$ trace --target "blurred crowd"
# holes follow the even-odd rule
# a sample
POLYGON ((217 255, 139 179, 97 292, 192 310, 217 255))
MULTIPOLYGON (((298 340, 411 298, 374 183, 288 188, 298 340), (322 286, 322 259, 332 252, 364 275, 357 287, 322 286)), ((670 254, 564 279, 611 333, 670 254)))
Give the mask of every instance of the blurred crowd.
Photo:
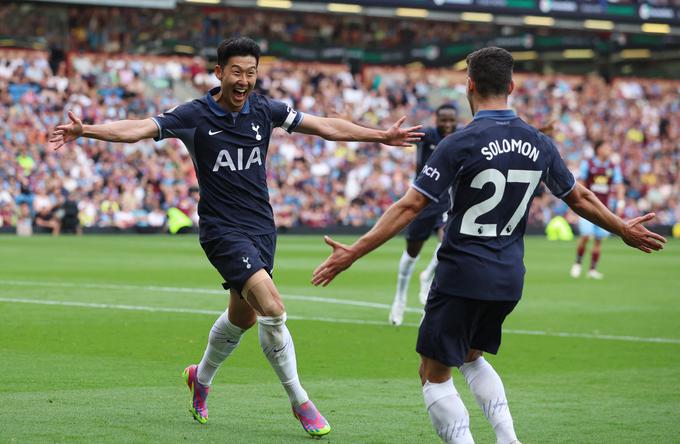
POLYGON ((394 48, 405 46, 469 41, 480 36, 492 36, 496 25, 483 23, 456 23, 440 21, 427 21, 397 17, 370 17, 354 14, 304 13, 271 9, 249 9, 179 3, 174 9, 124 8, 77 5, 73 6, 26 2, 3 2, 0 6, 0 21, 3 25, 0 35, 32 39, 38 37, 49 47, 58 47, 65 51, 102 52, 146 54, 216 47, 222 39, 232 36, 246 35, 256 39, 265 46, 282 42, 305 45, 322 45, 346 47, 394 48))
MULTIPOLYGON (((201 96, 217 81, 193 58, 78 55, 52 69, 43 52, 0 51, 0 226, 20 226, 30 220, 35 230, 57 233, 62 230, 78 231, 81 226, 159 230, 168 225, 171 212, 182 215, 190 223, 197 223, 198 186, 187 150, 178 140, 144 141, 134 144, 118 144, 82 139, 57 151, 48 151, 46 143, 50 129, 67 119, 65 110, 70 110, 91 124, 158 114, 193 96, 201 96)), ((612 141, 615 161, 621 165, 626 183, 626 216, 632 217, 646 211, 655 210, 662 224, 680 223, 680 82, 617 78, 611 85, 598 77, 518 75, 511 103, 521 117, 538 126, 554 120, 554 135, 571 170, 577 173, 580 160, 592 156, 592 141, 601 137, 612 141)), ((274 130, 267 160, 270 195, 277 225, 283 229, 300 226, 321 227, 332 225, 363 226, 373 224, 389 205, 406 192, 415 172, 415 151, 376 144, 330 142, 314 137, 274 130)), ((429 70, 419 67, 367 68, 353 76, 345 66, 262 62, 257 89, 306 113, 343 117, 367 126, 387 128, 404 114, 408 124, 433 124, 432 111, 444 101, 458 106, 461 126, 471 119, 465 98, 465 72, 449 70, 429 70)), ((530 212, 530 223, 543 226, 556 214, 569 214, 563 204, 544 191, 536 198, 530 212)))

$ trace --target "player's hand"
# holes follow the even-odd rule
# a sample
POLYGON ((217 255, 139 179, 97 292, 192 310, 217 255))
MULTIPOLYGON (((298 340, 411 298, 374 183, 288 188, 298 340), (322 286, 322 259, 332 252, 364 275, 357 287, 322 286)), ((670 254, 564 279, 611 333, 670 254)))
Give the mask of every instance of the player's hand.
POLYGON ((400 128, 407 117, 403 116, 393 125, 386 131, 384 144, 394 146, 399 146, 406 147, 411 145, 416 142, 420 141, 425 134, 416 130, 422 129, 422 125, 418 125, 406 128, 400 128))
POLYGON ((335 241, 328 236, 324 236, 325 242, 334 249, 331 254, 313 273, 312 284, 316 286, 321 285, 325 287, 339 274, 351 266, 356 259, 349 246, 340 243, 335 241))
POLYGON ((83 131, 83 126, 82 121, 78 118, 70 111, 67 113, 72 123, 57 126, 51 135, 49 141, 49 147, 54 150, 57 150, 67 143, 72 142, 82 135, 83 131))
POLYGON ((663 244, 666 243, 666 239, 660 235, 650 231, 642 225, 643 222, 647 222, 651 220, 655 217, 655 213, 648 213, 644 215, 630 220, 626 222, 626 227, 622 234, 622 238, 625 243, 630 246, 638 249, 646 253, 649 253, 663 249, 663 244))

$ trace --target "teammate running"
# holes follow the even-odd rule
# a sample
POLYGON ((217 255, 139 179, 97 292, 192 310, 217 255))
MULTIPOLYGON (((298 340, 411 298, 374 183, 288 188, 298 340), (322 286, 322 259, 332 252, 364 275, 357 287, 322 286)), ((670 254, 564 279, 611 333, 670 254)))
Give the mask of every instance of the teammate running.
POLYGON ((507 98, 514 88, 512 77, 513 57, 502 48, 490 47, 476 51, 467 57, 468 70, 467 93, 474 119, 470 124, 444 139, 431 157, 407 194, 386 211, 371 231, 349 247, 326 237, 326 243, 333 248, 332 255, 313 272, 312 284, 325 286, 362 256, 377 248, 404 228, 432 201, 436 202, 444 191, 452 186, 452 208, 444 239, 438 253, 439 262, 420 327, 416 348, 421 358, 420 373, 425 404, 433 426, 445 443, 472 443, 468 413, 452 381, 451 367, 459 368, 495 433, 497 444, 518 443, 503 384, 493 367, 483 358, 483 352, 497 353, 501 342, 502 322, 520 300, 524 281, 523 240, 529 206, 536 187, 543 180, 554 195, 562 199, 578 214, 620 236, 626 244, 648 253, 663 248, 664 238, 647 230, 642 224, 655 216, 651 213, 625 222, 609 211, 591 191, 576 182, 561 158, 553 141, 517 117, 507 105, 507 98))
MULTIPOLYGON (((397 287, 389 317, 390 323, 398 326, 402 324, 407 301, 408 289, 413 270, 423 246, 432 233, 436 231, 439 241, 435 248, 433 256, 427 267, 420 275, 420 285, 419 298, 421 303, 425 304, 437 263, 437 252, 443 236, 443 230, 450 204, 448 189, 439 198, 439 203, 428 206, 407 228, 406 235, 406 249, 402 254, 399 264, 397 287)), ((457 111, 455 107, 449 104, 445 104, 436 109, 436 127, 428 127, 423 130, 425 136, 417 145, 417 153, 416 172, 421 171, 432 153, 443 138, 455 131, 457 120, 457 111)))
POLYGON ((318 436, 330 433, 331 427, 309 398, 298 377, 294 344, 286 324, 286 313, 281 297, 272 280, 276 239, 275 226, 266 183, 265 160, 272 130, 276 127, 322 137, 328 140, 355 140, 407 147, 424 134, 416 132, 421 126, 402 129, 403 118, 386 131, 365 128, 340 119, 303 115, 284 103, 253 93, 257 78, 260 49, 252 39, 241 37, 223 41, 218 48, 215 74, 221 83, 204 97, 175 107, 155 117, 143 120, 126 120, 99 125, 85 125, 69 111, 71 123, 57 127, 49 140, 54 150, 82 136, 106 141, 131 143, 148 138, 180 138, 186 146, 192 158, 200 186, 200 243, 210 261, 225 280, 224 287, 230 291, 229 307, 213 324, 205 352, 199 364, 187 366, 183 374, 191 392, 191 412, 196 422, 206 423, 208 419, 207 398, 210 386, 219 367, 238 345, 244 332, 257 323, 261 348, 288 394, 294 415, 309 435, 318 436))

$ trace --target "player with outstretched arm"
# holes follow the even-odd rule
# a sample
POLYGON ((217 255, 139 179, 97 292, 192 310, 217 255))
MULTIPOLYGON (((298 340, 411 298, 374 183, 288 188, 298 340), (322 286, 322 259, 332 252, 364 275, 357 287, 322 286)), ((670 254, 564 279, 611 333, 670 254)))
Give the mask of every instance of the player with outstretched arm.
POLYGON ((197 174, 200 190, 199 214, 200 242, 209 260, 225 280, 224 288, 230 291, 229 307, 215 322, 210 332, 207 347, 199 364, 187 366, 183 374, 191 392, 191 414, 200 424, 208 421, 207 395, 217 370, 238 345, 244 332, 257 323, 261 348, 288 394, 294 415, 309 435, 318 436, 330 433, 330 426, 314 405, 299 381, 293 340, 286 324, 286 311, 280 295, 272 280, 276 239, 276 231, 266 183, 265 160, 272 129, 279 127, 287 131, 315 135, 331 140, 378 142, 389 145, 409 146, 424 134, 417 132, 420 126, 401 128, 404 117, 387 130, 368 129, 341 119, 319 117, 298 112, 286 104, 252 92, 256 84, 260 49, 254 41, 244 36, 223 41, 218 47, 215 74, 221 83, 204 97, 177 106, 157 116, 142 120, 127 120, 98 125, 85 125, 69 111, 71 123, 57 127, 49 140, 54 150, 82 136, 106 141, 131 143, 147 138, 180 138, 189 151, 197 174))
POLYGON ((474 117, 473 121, 441 142, 407 194, 387 210, 372 229, 350 247, 326 237, 326 241, 333 249, 332 255, 313 272, 312 284, 325 286, 362 256, 377 248, 400 231, 443 192, 452 186, 452 207, 444 239, 438 253, 439 261, 419 331, 416 349, 421 358, 420 373, 425 404, 433 426, 440 438, 447 443, 474 443, 469 427, 469 415, 452 381, 451 368, 458 367, 495 432, 497 444, 518 443, 503 384, 493 367, 483 358, 483 352, 497 353, 501 342, 502 323, 521 298, 525 272, 523 240, 529 207, 536 187, 543 180, 554 195, 562 199, 579 215, 618 235, 628 245, 648 253, 662 249, 665 238, 648 230, 641 224, 652 219, 655 214, 648 214, 626 222, 610 212, 593 193, 574 180, 551 139, 523 121, 507 105, 507 99, 514 87, 512 77, 513 59, 510 53, 500 48, 488 47, 468 55, 467 95, 474 117))

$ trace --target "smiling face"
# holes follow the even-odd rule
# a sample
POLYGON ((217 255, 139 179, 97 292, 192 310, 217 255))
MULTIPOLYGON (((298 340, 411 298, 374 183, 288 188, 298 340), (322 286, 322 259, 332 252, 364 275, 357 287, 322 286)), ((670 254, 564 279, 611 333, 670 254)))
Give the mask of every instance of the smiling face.
POLYGON ((457 114, 455 109, 449 108, 443 108, 438 110, 436 116, 436 125, 439 132, 444 136, 451 134, 455 129, 457 121, 457 114))
POLYGON ((233 112, 241 111, 246 102, 248 97, 254 88, 257 80, 257 59, 253 56, 248 55, 244 56, 235 56, 229 57, 223 67, 217 65, 215 68, 215 76, 220 80, 221 88, 221 95, 217 100, 221 105, 233 112))

